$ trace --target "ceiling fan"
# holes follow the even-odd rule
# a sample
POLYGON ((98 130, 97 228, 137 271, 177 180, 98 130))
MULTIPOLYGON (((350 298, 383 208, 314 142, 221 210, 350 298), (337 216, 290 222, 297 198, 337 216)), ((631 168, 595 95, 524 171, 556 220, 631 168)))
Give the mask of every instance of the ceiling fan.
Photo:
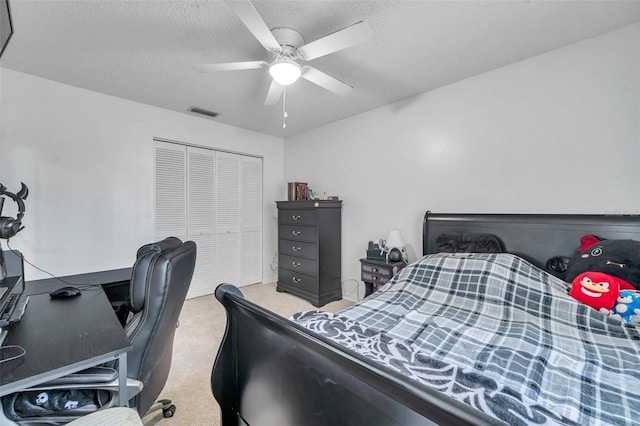
POLYGON ((353 87, 309 65, 300 65, 298 61, 309 61, 334 52, 351 47, 369 40, 372 36, 368 25, 364 20, 312 42, 305 44, 304 40, 300 33, 290 28, 275 28, 270 30, 249 0, 226 0, 227 3, 254 36, 268 52, 271 58, 270 62, 260 60, 254 61, 206 64, 196 65, 195 69, 201 72, 231 71, 268 68, 273 79, 265 101, 265 105, 274 105, 278 103, 286 86, 291 84, 301 77, 340 96, 345 96, 352 91, 353 87))

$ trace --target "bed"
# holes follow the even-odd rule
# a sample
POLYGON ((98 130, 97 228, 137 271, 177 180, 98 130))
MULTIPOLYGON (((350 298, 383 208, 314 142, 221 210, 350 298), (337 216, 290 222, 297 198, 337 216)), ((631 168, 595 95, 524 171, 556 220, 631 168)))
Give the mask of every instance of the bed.
POLYGON ((334 314, 318 311, 302 312, 287 320, 244 299, 238 289, 226 283, 217 287, 216 296, 227 312, 227 329, 215 361, 211 379, 213 394, 221 407, 222 425, 348 425, 631 424, 640 418, 640 335, 638 327, 610 318, 572 299, 567 293, 567 283, 544 270, 549 257, 574 255, 583 235, 593 234, 602 238, 640 240, 640 216, 481 214, 437 214, 426 212, 423 229, 423 258, 401 270, 386 286, 362 301, 334 314), (479 234, 497 236, 507 253, 435 253, 438 237, 447 233, 479 234))

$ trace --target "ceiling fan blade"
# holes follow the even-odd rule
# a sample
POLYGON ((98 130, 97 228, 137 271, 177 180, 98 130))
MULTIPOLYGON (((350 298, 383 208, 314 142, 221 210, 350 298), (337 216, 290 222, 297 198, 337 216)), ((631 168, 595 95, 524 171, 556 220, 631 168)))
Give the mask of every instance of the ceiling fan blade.
POLYGON ((357 23, 319 39, 298 48, 298 52, 304 60, 310 60, 368 41, 373 37, 367 22, 361 21, 357 23))
POLYGON ((282 94, 284 90, 284 86, 281 85, 274 80, 273 79, 270 87, 264 104, 268 106, 272 105, 276 105, 279 101, 282 94))
POLYGON ((280 45, 271 32, 266 24, 256 10, 252 3, 248 0, 226 0, 226 2, 255 37, 264 47, 268 51, 280 51, 280 45))
POLYGON ((262 68, 269 64, 264 61, 247 61, 245 62, 217 63, 218 64, 205 64, 195 65, 194 68, 198 71, 203 73, 221 71, 231 71, 242 70, 257 69, 262 68))
POLYGON ((336 79, 321 71, 309 66, 304 66, 302 69, 302 78, 307 80, 336 94, 340 96, 345 96, 353 90, 353 87, 341 81, 336 79))

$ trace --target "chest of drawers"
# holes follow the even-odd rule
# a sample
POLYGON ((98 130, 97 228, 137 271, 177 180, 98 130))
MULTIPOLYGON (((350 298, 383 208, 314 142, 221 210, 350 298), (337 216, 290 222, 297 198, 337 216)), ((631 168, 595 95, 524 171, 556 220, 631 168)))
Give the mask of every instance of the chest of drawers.
POLYGON ((277 201, 278 215, 278 276, 277 291, 294 294, 307 300, 317 307, 342 298, 341 277, 341 201, 277 201))

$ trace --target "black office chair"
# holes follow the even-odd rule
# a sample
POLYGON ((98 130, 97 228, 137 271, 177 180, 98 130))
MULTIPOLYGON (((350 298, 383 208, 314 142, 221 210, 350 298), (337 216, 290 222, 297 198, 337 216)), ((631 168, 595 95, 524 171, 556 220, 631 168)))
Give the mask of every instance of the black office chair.
MULTIPOLYGON (((191 241, 181 242, 178 238, 170 237, 161 241, 143 246, 138 251, 132 274, 130 289, 130 314, 125 326, 125 332, 133 347, 127 354, 127 372, 129 392, 129 406, 135 408, 141 417, 157 409, 163 409, 165 417, 171 417, 175 408, 168 399, 155 402, 166 382, 171 365, 173 341, 178 320, 192 277, 196 260, 196 244, 191 241)), ((115 384, 117 377, 117 365, 89 369, 48 383, 48 387, 60 390, 91 388, 95 390, 97 402, 73 409, 57 411, 54 415, 48 412, 38 416, 16 418, 11 400, 15 402, 19 396, 15 394, 3 397, 4 414, 19 425, 36 424, 63 424, 94 411, 115 406, 118 399, 115 384)), ((23 399, 32 393, 22 392, 23 399)))

